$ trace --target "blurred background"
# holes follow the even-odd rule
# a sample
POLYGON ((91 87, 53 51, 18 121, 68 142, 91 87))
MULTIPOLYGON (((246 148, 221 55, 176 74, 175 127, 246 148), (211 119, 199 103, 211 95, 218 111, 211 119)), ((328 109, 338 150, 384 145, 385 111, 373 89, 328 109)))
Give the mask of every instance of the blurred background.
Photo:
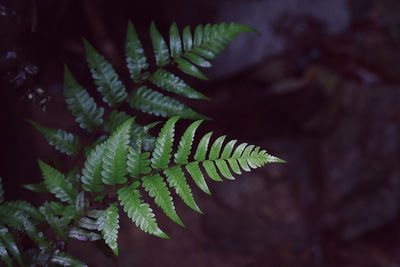
MULTIPOLYGON (((202 124, 199 135, 214 129, 215 137, 227 133, 229 138, 266 147, 270 153, 286 160, 288 164, 273 164, 220 184, 208 179, 213 196, 207 196, 194 187, 195 199, 205 215, 196 214, 177 199, 177 210, 187 228, 177 226, 156 209, 159 223, 172 239, 163 240, 146 234, 136 228, 125 215, 121 215, 119 266, 216 266, 220 267, 237 266, 400 266, 400 0, 191 0, 148 1, 108 0, 0 0, 0 72, 1 164, 0 173, 5 185, 7 200, 27 199, 39 205, 46 198, 21 189, 18 184, 39 182, 41 178, 36 159, 40 158, 66 170, 71 167, 71 159, 49 147, 44 138, 23 120, 32 119, 47 126, 61 128, 81 135, 86 143, 89 136, 77 127, 63 99, 63 63, 67 64, 81 84, 100 100, 86 64, 81 35, 86 38, 113 63, 128 89, 133 89, 124 62, 125 33, 128 20, 133 21, 149 58, 153 58, 148 31, 151 20, 155 21, 161 33, 166 37, 170 23, 176 21, 180 29, 202 23, 236 22, 255 27, 262 35, 250 33, 239 36, 206 72, 209 83, 187 78, 193 87, 211 98, 212 102, 186 101, 189 106, 214 120, 202 124)), ((68 250, 91 266, 114 266, 114 261, 91 244, 73 242, 68 250)), ((138 122, 145 123, 158 118, 130 110, 130 115, 138 115, 138 122)), ((178 123, 182 129, 188 126, 188 120, 178 123)))

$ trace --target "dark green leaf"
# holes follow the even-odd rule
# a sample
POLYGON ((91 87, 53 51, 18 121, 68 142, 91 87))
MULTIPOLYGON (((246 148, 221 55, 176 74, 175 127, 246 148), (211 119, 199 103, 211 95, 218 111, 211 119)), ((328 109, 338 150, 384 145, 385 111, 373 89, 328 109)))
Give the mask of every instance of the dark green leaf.
POLYGON ((147 69, 149 65, 146 61, 146 59, 142 45, 138 37, 135 29, 132 23, 129 21, 127 32, 125 49, 127 66, 131 77, 133 81, 137 83, 141 81, 141 71, 147 69))
POLYGON ((165 41, 159 32, 154 22, 152 20, 150 30, 150 34, 154 50, 155 57, 157 66, 163 67, 164 66, 169 63, 170 60, 168 48, 165 42, 165 41))

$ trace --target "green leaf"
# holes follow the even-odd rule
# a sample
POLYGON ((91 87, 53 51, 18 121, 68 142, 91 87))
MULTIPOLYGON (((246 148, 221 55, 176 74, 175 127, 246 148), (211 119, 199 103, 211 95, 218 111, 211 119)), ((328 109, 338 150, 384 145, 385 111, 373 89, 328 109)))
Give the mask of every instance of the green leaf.
POLYGON ((194 53, 186 53, 184 56, 185 58, 190 60, 193 63, 199 66, 204 68, 208 68, 212 67, 212 64, 208 61, 206 60, 202 57, 194 53))
POLYGON ((198 187, 204 192, 210 195, 211 195, 211 193, 206 183, 202 172, 198 164, 198 162, 193 162, 186 165, 186 169, 189 173, 195 182, 198 187))
POLYGON ((196 26, 194 34, 194 47, 196 47, 200 45, 201 45, 202 41, 203 31, 203 25, 200 25, 196 26))
POLYGON ((213 160, 217 160, 215 159, 219 158, 220 151, 224 140, 225 140, 226 136, 222 136, 218 138, 217 138, 211 147, 209 155, 209 159, 213 160))
POLYGON ((85 191, 94 192, 99 192, 103 190, 102 180, 102 176, 103 162, 103 155, 106 144, 102 143, 98 145, 93 149, 92 149, 84 164, 84 168, 83 168, 81 177, 82 181, 82 187, 85 191))
POLYGON ((31 184, 22 184, 21 186, 24 188, 37 193, 45 193, 49 192, 44 182, 39 182, 41 183, 31 184))
POLYGON ((115 106, 118 103, 123 101, 127 97, 127 93, 124 85, 119 79, 118 75, 110 63, 97 51, 95 49, 86 39, 83 39, 84 44, 86 52, 88 65, 92 74, 92 78, 93 78, 98 90, 103 96, 103 101, 107 103, 111 107, 115 106))
POLYGON ((134 118, 131 118, 126 121, 120 126, 116 129, 105 145, 103 159, 102 182, 109 185, 122 184, 127 181, 126 174, 127 176, 126 164, 128 148, 128 145, 130 141, 131 131, 131 126, 134 118))
POLYGON ((57 264, 61 266, 72 267, 87 267, 87 265, 69 255, 70 254, 63 253, 57 250, 51 259, 51 263, 57 264))
POLYGON ((150 35, 152 42, 157 66, 163 67, 164 66, 170 62, 170 60, 168 48, 165 42, 165 41, 159 32, 154 22, 154 21, 151 22, 150 31, 150 35))
POLYGON ((68 232, 68 236, 73 239, 86 242, 91 242, 99 240, 102 238, 100 234, 82 229, 76 227, 72 227, 70 231, 68 232))
POLYGON ((202 212, 194 201, 192 193, 190 188, 186 181, 186 179, 182 170, 180 166, 175 166, 164 170, 164 173, 167 177, 167 183, 168 181, 170 187, 174 188, 176 193, 184 202, 187 205, 194 210, 200 213, 202 213, 202 212))
POLYGON ((217 167, 223 176, 228 179, 233 180, 234 180, 234 178, 230 172, 229 168, 226 162, 222 159, 219 159, 215 161, 215 163, 217 167))
POLYGON ((195 90, 189 86, 182 80, 178 77, 171 73, 161 68, 154 73, 154 74, 150 76, 149 80, 158 87, 170 92, 172 92, 185 97, 193 99, 201 99, 210 100, 207 97, 195 90))
POLYGON ((97 219, 98 229, 102 234, 103 238, 108 246, 110 247, 116 256, 118 256, 118 247, 117 243, 119 224, 119 219, 118 208, 114 205, 110 205, 107 209, 102 212, 100 217, 97 219))
POLYGON ((142 203, 140 191, 136 190, 140 183, 136 182, 128 186, 121 188, 118 192, 118 198, 122 205, 129 218, 141 229, 145 232, 164 238, 168 238, 168 236, 161 230, 159 228, 154 217, 154 213, 147 203, 142 203))
POLYGON ((164 169, 168 168, 168 163, 169 165, 172 149, 172 145, 174 137, 175 128, 175 124, 179 118, 176 116, 171 118, 165 123, 158 136, 156 142, 154 150, 152 154, 151 164, 152 168, 157 169, 164 169))
POLYGON ((174 204, 172 198, 168 189, 163 179, 158 173, 154 175, 146 176, 142 178, 142 185, 147 192, 149 193, 150 197, 154 198, 156 205, 160 207, 169 218, 179 225, 184 226, 181 220, 176 213, 174 204))
POLYGON ((222 181, 222 179, 217 172, 216 168, 213 162, 214 161, 211 161, 207 160, 203 162, 203 166, 207 173, 210 178, 216 181, 222 181))
POLYGON ((130 118, 132 117, 127 114, 128 113, 122 112, 124 111, 119 112, 116 110, 112 110, 107 120, 105 121, 103 126, 105 131, 110 133, 112 132, 120 125, 125 121, 130 118))
POLYGON ((208 79, 198 68, 188 61, 184 59, 180 58, 176 58, 175 61, 178 65, 178 68, 183 72, 194 77, 204 80, 208 80, 208 79))
POLYGON ((212 132, 210 132, 203 136, 198 145, 194 158, 197 161, 204 161, 206 157, 206 153, 208 148, 208 146, 212 132))
POLYGON ((35 122, 30 120, 26 120, 29 122, 40 132, 42 133, 49 143, 50 145, 55 147, 55 149, 68 155, 77 154, 80 149, 80 145, 78 137, 72 134, 67 132, 60 129, 49 128, 42 126, 35 122))
POLYGON ((170 46, 172 59, 178 57, 182 55, 182 45, 180 37, 179 30, 176 23, 174 22, 173 22, 170 27, 170 46))
POLYGON ((193 45, 193 41, 191 33, 190 26, 186 26, 183 30, 182 37, 185 52, 191 50, 193 45))
POLYGON ((97 105, 94 100, 89 94, 74 78, 65 64, 64 67, 64 94, 68 108, 72 113, 75 118, 75 122, 79 123, 80 127, 89 131, 92 132, 94 128, 100 126, 103 122, 102 116, 103 116, 104 110, 102 107, 97 109, 97 105))
POLYGON ((20 266, 24 266, 23 262, 22 261, 21 254, 17 245, 14 240, 13 236, 10 233, 6 227, 4 227, 0 226, 0 252, 3 262, 5 258, 5 262, 10 266, 13 264, 9 265, 8 262, 10 262, 7 251, 4 250, 7 249, 9 253, 11 253, 20 266))
POLYGON ((4 193, 2 181, 1 176, 0 178, 0 205, 4 200, 4 193))
POLYGON ((132 23, 129 20, 128 27, 126 37, 126 43, 125 47, 126 59, 127 66, 131 77, 134 82, 139 83, 141 80, 141 71, 146 70, 149 66, 146 59, 142 45, 138 37, 135 29, 132 23))
POLYGON ((131 96, 127 100, 131 107, 141 110, 143 112, 159 116, 168 117, 179 116, 186 119, 210 119, 197 113, 180 102, 170 97, 164 95, 156 91, 150 89, 145 86, 141 86, 133 92, 131 96))
POLYGON ((38 161, 42 172, 46 186, 51 193, 55 194, 55 196, 64 202, 74 203, 75 199, 75 193, 73 188, 71 184, 67 182, 64 175, 57 170, 46 164, 40 160, 38 161))
POLYGON ((190 153, 192 146, 194 135, 197 129, 202 122, 202 120, 199 120, 194 122, 187 128, 182 137, 179 144, 177 153, 175 153, 175 160, 174 158, 175 163, 180 164, 187 164, 188 162, 188 157, 190 153))

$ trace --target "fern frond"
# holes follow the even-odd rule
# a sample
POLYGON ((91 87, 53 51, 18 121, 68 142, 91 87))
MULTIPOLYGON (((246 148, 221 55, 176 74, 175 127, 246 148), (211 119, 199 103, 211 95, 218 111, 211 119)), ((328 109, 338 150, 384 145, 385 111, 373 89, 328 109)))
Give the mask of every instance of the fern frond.
POLYGON ((143 48, 141 43, 138 37, 135 29, 132 23, 129 21, 127 30, 125 50, 126 54, 126 61, 129 72, 131 77, 134 82, 139 83, 142 79, 147 77, 141 77, 141 72, 149 67, 146 57, 145 57, 143 48))
POLYGON ((150 31, 150 35, 152 42, 157 66, 162 67, 169 63, 170 62, 169 51, 165 41, 161 34, 159 32, 154 22, 154 21, 151 22, 150 31))
POLYGON ((194 65, 190 62, 185 59, 181 58, 178 58, 174 61, 178 64, 178 68, 183 72, 187 74, 202 80, 208 80, 208 78, 194 65))
MULTIPOLYGON (((247 170, 260 167, 268 163, 275 162, 284 162, 276 157, 268 155, 265 150, 260 151, 259 147, 254 148, 254 145, 240 144, 234 149, 237 140, 228 141, 225 146, 223 144, 227 136, 221 136, 216 139, 209 149, 208 147, 211 138, 212 132, 205 134, 201 139, 194 154, 194 161, 189 161, 188 159, 191 153, 194 136, 196 130, 202 121, 196 121, 188 127, 181 138, 174 160, 177 165, 169 167, 170 160, 172 149, 172 144, 174 137, 174 127, 178 117, 173 117, 166 122, 157 139, 155 148, 152 154, 152 168, 156 171, 161 169, 166 176, 169 184, 183 200, 187 205, 197 211, 200 211, 194 201, 189 187, 187 184, 182 168, 183 166, 192 178, 198 187, 207 194, 211 194, 204 177, 201 167, 202 166, 206 172, 213 180, 222 181, 219 173, 224 177, 228 179, 234 179, 231 170, 237 174, 242 173, 240 169, 247 170)), ((144 180, 150 180, 146 176, 144 180)))
POLYGON ((8 266, 12 266, 12 263, 10 258, 8 255, 7 251, 12 254, 14 258, 18 263, 20 266, 24 266, 22 259, 21 254, 18 247, 9 231, 6 227, 0 225, 0 255, 2 259, 8 266))
POLYGON ((206 96, 195 90, 186 84, 183 80, 171 73, 161 68, 160 68, 148 78, 149 80, 158 87, 170 92, 189 98, 193 99, 197 99, 210 100, 206 96))
POLYGON ((74 203, 75 199, 75 193, 73 188, 71 184, 67 182, 64 175, 57 170, 43 162, 40 160, 38 161, 42 172, 46 186, 51 193, 55 194, 55 196, 64 202, 74 203))
POLYGON ((119 219, 118 208, 114 205, 110 205, 107 209, 102 212, 100 217, 97 219, 98 229, 101 233, 106 243, 112 250, 117 257, 118 255, 118 247, 117 243, 119 224, 119 219))
POLYGON ((4 200, 4 193, 2 179, 0 176, 0 205, 4 200))
POLYGON ((186 119, 209 119, 187 107, 179 101, 148 88, 145 86, 141 86, 133 92, 131 96, 127 100, 131 107, 142 111, 143 112, 159 116, 168 117, 179 116, 186 119))
POLYGON ((70 72, 67 66, 65 64, 64 69, 64 94, 68 107, 71 111, 74 117, 76 122, 79 123, 80 127, 89 131, 92 132, 94 128, 100 126, 103 122, 102 116, 103 116, 104 110, 102 107, 97 109, 97 105, 94 100, 89 94, 74 78, 70 72))
POLYGON ((92 149, 85 162, 81 177, 82 181, 82 187, 85 191, 94 192, 99 192, 103 190, 102 180, 103 158, 104 151, 106 144, 102 143, 98 145, 93 149, 92 149))
POLYGON ((49 143, 50 145, 55 147, 55 149, 68 155, 72 155, 78 153, 80 149, 80 145, 78 137, 72 134, 60 129, 48 128, 40 125, 34 121, 28 120, 38 131, 42 133, 49 143))
POLYGON ((158 226, 154 217, 154 213, 148 204, 142 202, 140 193, 137 189, 140 183, 139 182, 135 182, 129 186, 121 188, 118 192, 118 198, 124 210, 127 214, 137 226, 145 232, 164 238, 169 238, 158 226))
POLYGON ((51 263, 57 264, 61 266, 70 267, 87 267, 87 265, 80 261, 74 258, 70 255, 59 251, 56 251, 51 259, 51 263))
POLYGON ((121 126, 116 129, 112 135, 107 141, 105 145, 104 153, 102 157, 103 161, 102 179, 103 183, 111 185, 119 184, 123 184, 127 181, 126 174, 127 176, 126 164, 128 148, 128 145, 130 141, 131 131, 131 126, 133 121, 133 117, 124 122, 121 126))
POLYGON ((118 75, 112 66, 86 39, 83 39, 84 44, 86 52, 88 65, 92 74, 94 81, 98 88, 98 90, 103 96, 103 101, 107 103, 111 107, 115 106, 118 103, 123 101, 127 97, 127 93, 124 85, 119 79, 118 75))
POLYGON ((173 221, 182 226, 184 226, 181 220, 176 213, 173 201, 169 191, 163 179, 158 173, 154 175, 146 176, 142 178, 142 185, 147 192, 149 193, 150 197, 154 198, 156 205, 160 207, 169 218, 173 221))

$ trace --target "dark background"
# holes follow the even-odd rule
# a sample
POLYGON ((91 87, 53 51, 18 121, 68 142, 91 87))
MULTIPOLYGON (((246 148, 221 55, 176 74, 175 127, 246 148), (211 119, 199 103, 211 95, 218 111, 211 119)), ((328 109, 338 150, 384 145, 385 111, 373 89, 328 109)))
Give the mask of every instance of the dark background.
MULTIPOLYGON (((1 175, 5 185, 7 200, 26 199, 40 205, 45 198, 18 187, 22 183, 39 182, 41 178, 36 159, 40 158, 67 170, 71 164, 70 159, 49 147, 44 139, 23 119, 33 119, 49 127, 58 127, 81 135, 85 143, 90 137, 78 128, 66 107, 62 94, 62 67, 66 62, 78 80, 100 101, 85 61, 81 35, 86 38, 113 63, 128 89, 132 89, 124 62, 123 48, 128 19, 133 22, 144 45, 148 59, 152 58, 151 47, 148 31, 151 20, 155 21, 162 34, 167 37, 169 25, 175 20, 181 29, 186 25, 194 26, 200 23, 236 22, 250 25, 262 32, 261 36, 251 33, 240 36, 214 63, 214 67, 207 73, 211 82, 203 82, 188 78, 194 87, 211 98, 212 102, 188 101, 184 103, 214 120, 203 124, 200 134, 214 129, 215 137, 227 133, 229 138, 262 146, 272 154, 287 160, 287 164, 272 164, 222 184, 208 180, 213 196, 207 196, 194 187, 195 200, 206 215, 196 214, 176 199, 178 213, 187 227, 182 228, 167 220, 164 215, 157 211, 158 222, 172 239, 164 240, 148 235, 137 229, 122 213, 119 238, 121 266, 400 266, 400 156, 400 2, 395 0, 230 0, 174 1, 38 0, 0 1, 0 61, 1 175)), ((69 249, 72 254, 93 266, 110 266, 115 263, 90 244, 74 242, 69 249)), ((138 115, 138 122, 145 123, 156 118, 130 110, 130 115, 138 115)), ((179 127, 187 127, 188 121, 181 121, 179 127)))

